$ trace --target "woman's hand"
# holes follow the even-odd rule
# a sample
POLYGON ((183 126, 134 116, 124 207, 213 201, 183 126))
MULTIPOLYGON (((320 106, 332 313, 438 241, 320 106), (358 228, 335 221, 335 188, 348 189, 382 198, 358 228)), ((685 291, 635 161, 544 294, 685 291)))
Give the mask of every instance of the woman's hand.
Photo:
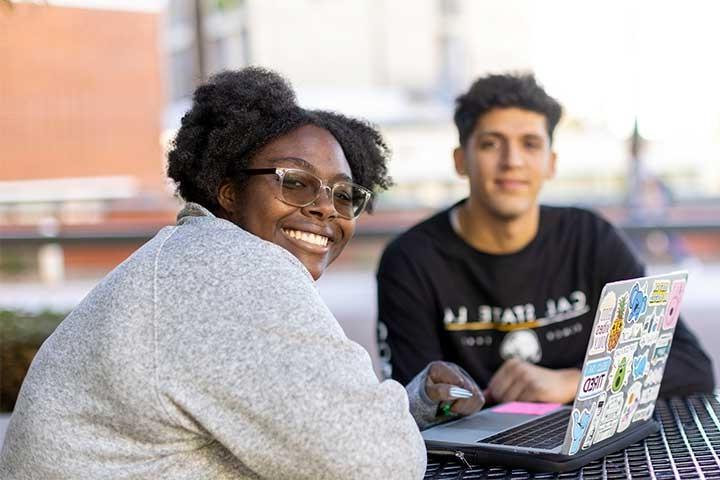
POLYGON ((484 396, 475 382, 456 365, 450 362, 436 361, 430 364, 425 385, 425 390, 429 398, 436 402, 443 402, 443 405, 447 405, 445 412, 460 415, 469 415, 480 410, 485 402, 484 396), (462 390, 457 390, 457 386, 470 392, 472 396, 461 398, 466 395, 462 390))

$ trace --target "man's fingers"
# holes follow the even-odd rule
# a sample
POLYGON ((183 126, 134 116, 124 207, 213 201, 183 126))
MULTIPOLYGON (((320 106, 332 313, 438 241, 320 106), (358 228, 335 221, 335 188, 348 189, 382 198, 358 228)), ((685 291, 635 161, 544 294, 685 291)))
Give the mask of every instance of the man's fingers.
POLYGON ((488 385, 488 389, 491 397, 496 401, 501 402, 511 401, 524 389, 524 385, 517 385, 522 379, 523 362, 516 359, 510 359, 505 362, 491 379, 488 385))

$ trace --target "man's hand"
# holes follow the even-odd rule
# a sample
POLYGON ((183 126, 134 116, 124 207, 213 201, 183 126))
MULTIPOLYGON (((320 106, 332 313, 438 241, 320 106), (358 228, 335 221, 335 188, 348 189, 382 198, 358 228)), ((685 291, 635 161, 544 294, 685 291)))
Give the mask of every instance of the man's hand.
POLYGON ((497 402, 522 401, 547 402, 567 403, 574 400, 581 374, 579 369, 562 369, 556 370, 545 368, 514 358, 506 361, 490 380, 486 394, 490 398, 497 402))
POLYGON ((484 396, 475 382, 469 377, 464 374, 461 369, 454 364, 449 362, 436 361, 431 363, 427 376, 425 387, 426 393, 431 400, 437 402, 452 402, 451 412, 460 415, 469 415, 476 412, 481 409, 485 402, 484 396), (460 387, 471 392, 472 396, 468 398, 457 399, 457 397, 451 395, 450 389, 453 387, 460 387))

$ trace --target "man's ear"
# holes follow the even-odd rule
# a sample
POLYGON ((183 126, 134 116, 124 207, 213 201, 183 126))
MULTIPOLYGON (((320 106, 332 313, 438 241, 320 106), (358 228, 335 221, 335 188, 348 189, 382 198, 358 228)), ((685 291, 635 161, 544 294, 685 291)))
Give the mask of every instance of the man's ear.
POLYGON ((546 179, 550 179, 554 177, 556 172, 556 165, 557 155, 555 151, 551 151, 549 159, 549 161, 546 172, 546 179))
POLYGON ((453 154, 455 169, 458 175, 463 176, 467 176, 467 170, 466 166, 464 150, 462 146, 454 148, 453 154))
POLYGON ((231 181, 226 179, 222 181, 217 193, 217 199, 218 203, 224 211, 229 213, 233 213, 236 207, 236 197, 237 193, 235 188, 231 181))

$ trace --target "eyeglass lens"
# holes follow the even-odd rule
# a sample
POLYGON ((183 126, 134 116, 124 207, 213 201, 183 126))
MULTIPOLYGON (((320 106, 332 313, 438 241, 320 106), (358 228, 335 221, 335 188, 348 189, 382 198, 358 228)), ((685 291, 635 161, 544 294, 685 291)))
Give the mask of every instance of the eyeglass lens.
MULTIPOLYGON (((299 206, 307 206, 318 198, 322 184, 319 178, 305 172, 297 170, 287 170, 282 177, 281 188, 283 199, 287 202, 299 206)), ((367 201, 367 194, 357 186, 349 182, 336 182, 332 187, 332 199, 335 210, 342 216, 348 218, 354 218, 360 214, 364 208, 367 201)))

